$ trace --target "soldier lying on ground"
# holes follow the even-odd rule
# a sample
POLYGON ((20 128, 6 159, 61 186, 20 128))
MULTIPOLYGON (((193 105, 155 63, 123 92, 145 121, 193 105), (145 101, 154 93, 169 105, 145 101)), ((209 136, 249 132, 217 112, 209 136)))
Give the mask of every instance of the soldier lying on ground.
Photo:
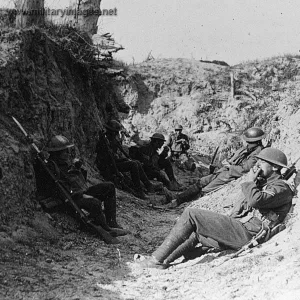
POLYGON ((158 150, 161 149, 165 141, 165 139, 163 135, 159 133, 152 134, 152 136, 150 141, 145 145, 137 146, 133 146, 129 148, 129 153, 130 157, 141 162, 144 170, 148 178, 152 179, 156 178, 157 180, 161 182, 170 190, 178 190, 180 187, 178 182, 176 181, 172 165, 169 159, 166 158, 166 151, 164 151, 160 154, 158 154, 158 150), (168 177, 168 178, 163 174, 161 170, 165 171, 168 177))
POLYGON ((265 136, 264 131, 256 127, 254 127, 249 129, 244 133, 243 138, 246 143, 246 146, 238 149, 231 159, 222 162, 223 166, 221 169, 214 171, 214 173, 201 178, 198 182, 191 186, 183 192, 178 194, 172 193, 166 189, 165 192, 167 202, 173 201, 170 205, 171 207, 175 207, 181 204, 192 200, 201 193, 205 194, 206 193, 211 192, 232 181, 239 178, 249 171, 255 164, 257 160, 256 156, 263 149, 262 140, 265 136))
POLYGON ((169 147, 171 152, 171 157, 173 157, 177 160, 179 158, 181 154, 186 154, 188 149, 190 148, 188 136, 182 133, 183 128, 182 125, 176 125, 175 128, 175 133, 171 134, 168 138, 165 144, 165 145, 169 147))
MULTIPOLYGON (((115 236, 128 234, 117 222, 116 217, 116 193, 114 184, 108 182, 95 185, 89 187, 87 183, 87 172, 81 167, 82 163, 78 161, 74 164, 71 163, 71 156, 69 151, 73 146, 65 136, 57 135, 50 140, 45 149, 50 154, 47 165, 51 171, 55 174, 58 179, 70 193, 73 199, 80 209, 86 210, 94 220, 95 224, 99 225, 105 230, 115 236), (104 215, 102 209, 102 202, 104 202, 104 215)), ((53 181, 49 176, 41 171, 37 178, 37 186, 40 194, 46 197, 60 198, 60 196, 53 181)))
POLYGON ((140 162, 130 159, 129 156, 125 156, 126 152, 122 150, 122 146, 120 138, 119 133, 122 128, 122 126, 119 122, 115 120, 111 120, 104 126, 107 130, 106 135, 113 153, 116 166, 119 172, 130 172, 132 181, 134 185, 135 189, 135 195, 142 199, 147 199, 141 184, 141 180, 143 182, 148 192, 155 192, 156 187, 148 178, 143 169, 140 162))
POLYGON ((180 257, 189 253, 200 242, 203 246, 210 247, 212 246, 221 249, 238 249, 249 242, 261 229, 263 226, 271 228, 284 220, 292 205, 293 191, 286 181, 282 180, 280 169, 287 166, 287 159, 284 153, 279 150, 272 148, 265 148, 258 156, 257 169, 251 169, 248 175, 248 182, 242 183, 241 188, 244 195, 244 198, 236 204, 230 216, 223 215, 210 211, 187 207, 173 228, 160 247, 153 253, 151 257, 137 263, 142 267, 157 268, 163 269, 168 267, 171 262, 180 257))

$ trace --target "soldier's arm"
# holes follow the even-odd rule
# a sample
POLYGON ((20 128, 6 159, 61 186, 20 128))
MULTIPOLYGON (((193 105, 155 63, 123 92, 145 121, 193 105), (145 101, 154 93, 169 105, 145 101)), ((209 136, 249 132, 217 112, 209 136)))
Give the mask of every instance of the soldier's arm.
POLYGON ((250 171, 251 168, 256 164, 257 160, 257 158, 253 156, 250 156, 241 166, 231 165, 229 167, 229 171, 231 176, 236 177, 240 177, 244 174, 250 171))
POLYGON ((246 202, 248 203, 248 205, 254 208, 274 208, 279 207, 290 202, 293 196, 291 189, 281 180, 279 180, 269 185, 264 190, 260 190, 257 186, 255 182, 246 182, 241 184, 243 193, 244 193, 246 202))

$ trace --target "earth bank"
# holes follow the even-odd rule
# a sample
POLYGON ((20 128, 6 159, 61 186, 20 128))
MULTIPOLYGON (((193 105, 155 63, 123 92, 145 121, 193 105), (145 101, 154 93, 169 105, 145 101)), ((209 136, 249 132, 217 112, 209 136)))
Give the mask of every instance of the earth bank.
MULTIPOLYGON (((285 57, 231 67, 184 60, 152 61, 130 69, 124 76, 112 76, 103 65, 93 65, 77 61, 50 33, 35 29, 9 32, 1 36, 0 98, 0 165, 4 174, 0 187, 0 238, 1 248, 0 294, 3 299, 205 299, 300 299, 299 272, 299 237, 300 223, 297 204, 286 229, 267 243, 240 257, 220 265, 226 253, 208 255, 186 263, 177 265, 165 271, 139 270, 131 263, 134 253, 149 254, 162 242, 184 207, 172 211, 150 208, 147 201, 142 201, 122 191, 118 191, 118 210, 120 222, 132 232, 117 247, 105 244, 90 233, 83 230, 75 220, 60 213, 44 213, 35 197, 35 184, 31 150, 21 133, 10 117, 15 116, 41 147, 53 134, 63 134, 76 144, 76 151, 88 166, 90 183, 102 180, 94 166, 94 150, 99 130, 108 119, 117 118, 121 114, 124 125, 131 133, 139 131, 142 139, 157 131, 168 133, 175 122, 181 122, 192 139, 193 151, 210 156, 219 141, 223 145, 219 160, 239 145, 239 133, 250 125, 262 126, 271 136, 273 125, 281 131, 274 137, 273 146, 282 150, 288 155, 290 163, 296 160, 299 153, 300 116, 298 90, 298 57, 285 57), (239 70, 237 77, 240 91, 245 90, 257 100, 243 94, 231 101, 218 105, 229 93, 229 73, 233 70, 239 70)), ((238 181, 211 195, 195 201, 192 205, 225 213, 238 196, 238 181)), ((177 179, 183 184, 188 184, 197 174, 176 170, 177 179)), ((163 196, 151 196, 151 202, 156 204, 162 202, 163 196)))

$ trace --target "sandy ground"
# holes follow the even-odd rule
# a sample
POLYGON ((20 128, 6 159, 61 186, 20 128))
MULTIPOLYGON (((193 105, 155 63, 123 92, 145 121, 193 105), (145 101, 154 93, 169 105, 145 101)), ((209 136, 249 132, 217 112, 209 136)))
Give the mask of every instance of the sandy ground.
MULTIPOLYGON (((181 257, 173 266, 166 270, 141 270, 133 261, 133 255, 137 253, 149 255, 163 240, 182 211, 184 207, 173 210, 154 209, 149 207, 149 201, 141 201, 122 192, 118 192, 118 208, 121 224, 132 231, 130 235, 119 238, 123 242, 119 245, 107 245, 96 237, 73 226, 60 223, 61 237, 57 244, 37 243, 33 245, 19 244, 1 249, 0 288, 0 298, 4 300, 17 299, 70 299, 74 300, 91 299, 199 299, 240 299, 244 300, 257 299, 300 299, 300 288, 299 277, 300 273, 299 234, 300 228, 298 219, 293 217, 288 228, 266 243, 255 248, 235 259, 225 261, 233 252, 210 253, 196 259, 183 263, 181 257)), ((225 194, 232 195, 239 190, 234 183, 225 189, 216 192, 214 196, 207 196, 193 203, 193 206, 202 207, 222 212, 228 210, 235 197, 228 197, 232 200, 222 201, 225 194)), ((189 172, 180 174, 181 184, 189 180, 189 172)), ((162 196, 151 196, 152 203, 160 203, 162 196)), ((52 218, 59 222, 58 217, 53 214, 52 218)))

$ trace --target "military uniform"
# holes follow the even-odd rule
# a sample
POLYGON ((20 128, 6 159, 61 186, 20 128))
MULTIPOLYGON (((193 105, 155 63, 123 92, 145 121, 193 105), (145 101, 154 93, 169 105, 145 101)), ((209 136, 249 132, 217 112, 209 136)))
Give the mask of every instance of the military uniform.
POLYGON ((186 202, 193 200, 194 198, 202 192, 205 193, 211 192, 228 183, 242 176, 250 170, 255 164, 257 160, 256 155, 260 153, 263 148, 261 144, 248 144, 247 146, 237 150, 233 157, 229 160, 230 166, 223 167, 212 174, 201 178, 198 182, 191 186, 183 192, 176 195, 166 195, 167 199, 171 200, 170 198, 176 199, 177 205, 186 202))
POLYGON ((170 147, 172 156, 174 156, 177 158, 182 154, 186 153, 186 151, 190 148, 188 136, 180 132, 177 136, 175 133, 174 133, 170 135, 166 142, 166 146, 170 147))
POLYGON ((126 157, 119 148, 122 147, 121 143, 117 140, 115 136, 109 136, 107 137, 111 148, 112 149, 116 166, 119 172, 130 172, 131 178, 137 193, 137 196, 144 199, 145 195, 142 188, 141 181, 143 182, 145 186, 148 191, 153 191, 153 186, 151 182, 150 182, 141 165, 139 161, 132 160, 126 157))
MULTIPOLYGON (((59 180, 68 191, 79 208, 87 210, 95 221, 103 226, 102 211, 102 201, 104 204, 104 212, 107 224, 111 227, 118 227, 116 220, 116 194, 114 184, 107 182, 91 186, 87 185, 87 172, 82 168, 78 168, 64 160, 52 160, 51 155, 47 165, 52 172, 56 175, 59 180), (92 197, 87 198, 83 197, 84 194, 92 197)), ((60 194, 57 190, 54 182, 50 178, 48 180, 44 178, 43 181, 47 183, 44 187, 44 193, 49 196, 60 198, 60 194)))
POLYGON ((170 184, 170 181, 176 181, 171 163, 170 161, 163 156, 158 154, 156 150, 155 150, 152 145, 150 141, 149 143, 141 146, 134 146, 130 147, 129 152, 130 157, 137 160, 141 162, 144 170, 148 178, 153 179, 155 178, 169 188, 170 184), (161 171, 161 169, 165 171, 168 177, 168 179, 161 171))
POLYGON ((244 197, 236 206, 230 216, 223 215, 210 211, 193 208, 187 208, 180 217, 168 236, 163 243, 153 254, 153 258, 143 264, 146 267, 165 267, 172 261, 194 249, 199 242, 204 246, 222 249, 238 249, 250 241, 253 236, 260 231, 263 222, 270 226, 275 223, 283 221, 292 205, 293 192, 289 186, 281 177, 278 173, 274 173, 265 183, 246 182, 242 184, 242 190, 244 197))

